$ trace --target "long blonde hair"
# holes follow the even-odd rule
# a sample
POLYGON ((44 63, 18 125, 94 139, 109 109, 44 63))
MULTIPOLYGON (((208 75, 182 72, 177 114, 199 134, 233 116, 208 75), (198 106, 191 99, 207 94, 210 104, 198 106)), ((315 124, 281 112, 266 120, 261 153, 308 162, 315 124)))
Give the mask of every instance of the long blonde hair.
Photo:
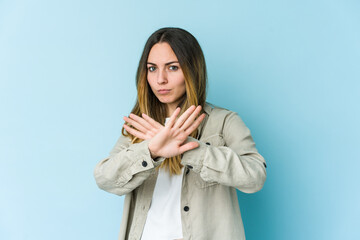
MULTIPOLYGON (((141 113, 144 113, 160 123, 164 123, 167 113, 166 105, 160 102, 151 90, 147 80, 147 62, 150 50, 157 43, 165 42, 169 44, 177 57, 185 78, 186 91, 178 105, 181 109, 179 116, 192 105, 201 105, 203 110, 205 105, 207 88, 207 78, 205 58, 198 42, 195 37, 185 30, 178 28, 161 28, 153 33, 149 38, 146 43, 141 57, 139 63, 136 76, 137 96, 136 102, 131 112, 141 117, 141 113)), ((170 174, 180 174, 182 166, 181 163, 181 156, 178 155, 164 160, 159 166, 169 170, 170 174)), ((127 132, 122 127, 122 134, 131 138, 132 143, 138 143, 144 140, 138 138, 127 132)), ((198 134, 197 128, 190 136, 196 138, 198 134)))

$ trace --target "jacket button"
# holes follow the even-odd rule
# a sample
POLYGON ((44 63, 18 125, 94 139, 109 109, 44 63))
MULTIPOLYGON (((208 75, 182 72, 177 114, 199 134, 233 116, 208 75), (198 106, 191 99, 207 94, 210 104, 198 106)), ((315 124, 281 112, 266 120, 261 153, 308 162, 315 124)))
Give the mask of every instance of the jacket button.
POLYGON ((187 206, 185 206, 184 209, 184 211, 187 211, 185 212, 189 211, 189 207, 187 206))
POLYGON ((265 162, 263 162, 264 167, 267 168, 267 166, 265 162))
POLYGON ((189 165, 186 166, 190 169, 193 169, 193 166, 189 165))
POLYGON ((208 142, 206 142, 206 145, 212 145, 208 142))
POLYGON ((187 174, 191 171, 190 170, 188 167, 186 170, 186 174, 187 174))
POLYGON ((145 161, 143 161, 142 164, 143 167, 146 167, 147 166, 147 162, 145 161))

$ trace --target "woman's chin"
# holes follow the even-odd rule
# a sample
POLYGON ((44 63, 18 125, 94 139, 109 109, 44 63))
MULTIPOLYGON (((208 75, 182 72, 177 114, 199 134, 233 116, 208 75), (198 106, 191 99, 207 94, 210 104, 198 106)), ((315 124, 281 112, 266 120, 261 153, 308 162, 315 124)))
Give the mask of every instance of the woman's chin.
POLYGON ((166 98, 159 97, 161 98, 158 98, 159 101, 164 104, 172 104, 170 103, 175 102, 170 99, 166 98))

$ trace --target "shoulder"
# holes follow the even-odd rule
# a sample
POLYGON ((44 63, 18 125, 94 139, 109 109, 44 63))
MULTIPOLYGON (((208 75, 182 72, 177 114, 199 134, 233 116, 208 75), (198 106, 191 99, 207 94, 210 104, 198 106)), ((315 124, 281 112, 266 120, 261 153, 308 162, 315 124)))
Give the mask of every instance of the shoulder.
POLYGON ((207 102, 206 101, 204 109, 208 116, 217 120, 221 120, 222 119, 224 120, 228 117, 232 115, 237 115, 237 113, 226 108, 218 106, 214 104, 207 102))
POLYGON ((213 134, 224 134, 227 132, 231 131, 231 129, 237 131, 239 130, 239 126, 241 126, 240 129, 241 129, 245 126, 242 120, 239 115, 235 112, 231 110, 206 102, 204 109, 208 116, 208 117, 205 130, 206 132, 210 132, 213 134))
POLYGON ((213 104, 207 103, 207 107, 210 111, 207 126, 207 130, 211 132, 210 136, 218 134, 222 137, 228 146, 234 146, 245 141, 249 141, 249 143, 252 147, 253 141, 251 136, 250 129, 246 125, 242 119, 237 112, 221 107, 217 106, 213 104), (211 109, 208 108, 211 107, 211 109))
POLYGON ((210 123, 209 125, 213 125, 211 126, 218 125, 216 126, 222 125, 222 130, 231 130, 231 127, 235 125, 237 130, 239 128, 242 130, 247 130, 247 128, 244 122, 237 112, 228 109, 223 107, 218 106, 214 104, 207 102, 206 101, 205 107, 205 111, 208 115, 208 119, 210 123))

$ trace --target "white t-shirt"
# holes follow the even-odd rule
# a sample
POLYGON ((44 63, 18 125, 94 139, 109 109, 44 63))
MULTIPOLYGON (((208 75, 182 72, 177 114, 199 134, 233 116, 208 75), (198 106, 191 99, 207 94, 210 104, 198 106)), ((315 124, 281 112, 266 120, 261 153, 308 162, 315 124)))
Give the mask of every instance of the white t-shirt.
MULTIPOLYGON (((159 167, 159 171, 156 184, 155 186, 151 204, 145 224, 141 240, 170 240, 183 238, 181 218, 181 191, 184 167, 182 169, 180 175, 174 175, 170 177, 169 171, 159 167)), ((170 119, 167 117, 165 123, 170 119)))

